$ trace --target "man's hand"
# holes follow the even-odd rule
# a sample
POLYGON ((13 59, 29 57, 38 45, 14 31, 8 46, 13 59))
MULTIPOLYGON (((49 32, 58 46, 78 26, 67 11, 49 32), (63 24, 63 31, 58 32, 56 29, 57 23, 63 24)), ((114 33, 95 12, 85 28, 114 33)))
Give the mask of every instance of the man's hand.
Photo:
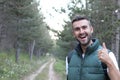
POLYGON ((106 64, 110 62, 108 61, 112 61, 111 60, 108 54, 108 51, 104 42, 103 42, 102 46, 103 48, 98 51, 98 58, 103 62, 106 64))
POLYGON ((108 51, 104 42, 102 46, 103 48, 102 49, 98 51, 98 57, 101 61, 107 65, 107 66, 108 71, 109 69, 108 74, 110 78, 110 80, 119 80, 120 78, 120 71, 117 69, 112 60, 109 56, 108 51))

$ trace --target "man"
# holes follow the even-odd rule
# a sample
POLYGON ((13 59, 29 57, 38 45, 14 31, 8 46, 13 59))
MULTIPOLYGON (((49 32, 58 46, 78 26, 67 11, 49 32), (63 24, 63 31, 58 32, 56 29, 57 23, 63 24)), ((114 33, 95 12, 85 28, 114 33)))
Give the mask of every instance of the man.
POLYGON ((120 74, 117 62, 115 57, 113 53, 107 49, 105 43, 101 44, 103 45, 101 46, 98 39, 92 39, 93 28, 90 22, 87 18, 79 16, 76 16, 72 21, 72 28, 74 37, 76 38, 79 43, 76 48, 72 51, 68 55, 66 58, 66 67, 67 79, 70 80, 107 80, 107 74, 110 79, 111 80, 119 80, 120 78, 120 74), (103 68, 103 64, 105 64, 106 68, 107 69, 103 68), (68 59, 70 58, 70 60, 68 59), (68 61, 69 60, 69 63, 68 61))

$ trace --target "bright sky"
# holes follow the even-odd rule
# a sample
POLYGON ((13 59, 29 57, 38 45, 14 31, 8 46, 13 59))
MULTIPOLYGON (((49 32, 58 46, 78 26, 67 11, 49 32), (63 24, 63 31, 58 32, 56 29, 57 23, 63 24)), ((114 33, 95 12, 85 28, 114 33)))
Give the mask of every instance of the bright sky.
MULTIPOLYGON (((41 9, 44 15, 44 17, 46 17, 45 21, 50 27, 51 28, 55 30, 59 30, 59 31, 63 30, 62 24, 63 26, 64 24, 64 20, 69 20, 67 14, 63 13, 61 14, 57 12, 52 8, 54 7, 56 9, 60 10, 62 6, 64 9, 67 9, 67 5, 69 2, 69 0, 40 0, 40 3, 41 9)), ((52 38, 56 38, 54 37, 52 32, 50 32, 50 35, 52 35, 52 38)))
MULTIPOLYGON (((46 17, 45 21, 49 26, 51 28, 55 30, 62 31, 60 30, 64 30, 63 29, 62 25, 64 25, 64 20, 69 20, 68 15, 67 17, 67 12, 66 14, 64 13, 61 14, 61 13, 55 11, 53 8, 55 8, 55 9, 60 11, 61 7, 66 10, 67 10, 67 5, 69 4, 70 0, 36 0, 41 2, 40 3, 41 10, 44 15, 44 17, 46 17)), ((52 36, 52 39, 56 39, 56 37, 54 37, 54 33, 50 31, 50 35, 52 36)), ((85 6, 85 0, 82 0, 82 1, 85 6)))
POLYGON ((61 8, 62 7, 66 9, 67 7, 67 3, 68 5, 69 0, 40 0, 40 5, 42 8, 41 9, 45 17, 46 17, 45 22, 47 22, 48 25, 52 28, 56 30, 60 30, 63 29, 61 25, 65 23, 63 21, 64 19, 67 20, 68 19, 67 14, 61 14, 57 12, 52 8, 54 7, 56 9, 60 10, 61 8))

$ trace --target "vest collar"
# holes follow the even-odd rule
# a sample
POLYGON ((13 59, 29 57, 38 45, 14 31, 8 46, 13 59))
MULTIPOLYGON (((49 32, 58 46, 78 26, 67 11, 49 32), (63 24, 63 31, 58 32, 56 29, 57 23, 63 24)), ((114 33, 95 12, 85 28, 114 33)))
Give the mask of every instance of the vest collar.
MULTIPOLYGON (((86 50, 85 54, 89 54, 93 52, 98 49, 98 48, 100 44, 98 39, 92 39, 93 43, 86 48, 86 50)), ((80 45, 80 42, 75 49, 79 54, 82 54, 83 53, 82 49, 80 45)))

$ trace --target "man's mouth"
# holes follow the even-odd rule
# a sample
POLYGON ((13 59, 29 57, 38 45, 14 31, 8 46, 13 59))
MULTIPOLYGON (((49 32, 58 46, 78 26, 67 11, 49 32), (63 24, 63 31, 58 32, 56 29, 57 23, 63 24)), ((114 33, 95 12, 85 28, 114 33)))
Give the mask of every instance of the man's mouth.
POLYGON ((83 39, 87 37, 87 35, 85 34, 83 34, 78 36, 80 37, 78 38, 83 39))
POLYGON ((84 37, 79 37, 82 39, 86 38, 86 36, 84 37))

